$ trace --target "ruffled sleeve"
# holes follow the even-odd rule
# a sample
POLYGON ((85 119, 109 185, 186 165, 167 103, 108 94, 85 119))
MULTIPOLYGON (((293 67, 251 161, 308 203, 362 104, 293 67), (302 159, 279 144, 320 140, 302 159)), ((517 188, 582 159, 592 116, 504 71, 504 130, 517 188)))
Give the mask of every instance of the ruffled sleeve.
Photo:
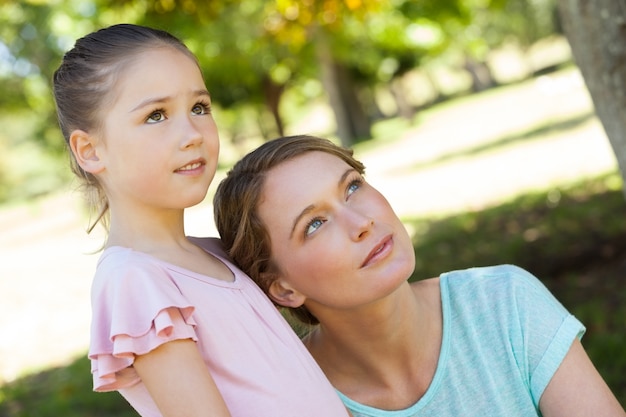
POLYGON ((169 341, 189 338, 197 341, 194 321, 192 315, 194 308, 186 299, 169 275, 167 269, 150 258, 127 249, 115 248, 104 253, 98 265, 92 289, 92 326, 89 356, 91 363, 95 391, 110 391, 130 386, 138 382, 139 377, 131 366, 136 355, 142 355, 169 341))

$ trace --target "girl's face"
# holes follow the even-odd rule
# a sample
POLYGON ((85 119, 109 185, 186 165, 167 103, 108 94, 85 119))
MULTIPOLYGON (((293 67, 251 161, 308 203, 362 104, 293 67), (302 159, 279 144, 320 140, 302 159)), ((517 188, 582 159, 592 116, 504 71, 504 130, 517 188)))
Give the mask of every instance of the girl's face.
MULTIPOLYGON (((360 174, 339 158, 324 152, 315 151, 306 153, 275 167, 268 172, 258 212, 269 233, 271 242, 272 262, 276 267, 279 283, 303 296, 309 309, 315 314, 323 309, 349 309, 370 303, 387 295, 408 279, 414 268, 415 259, 411 240, 405 228, 383 196, 366 182, 360 174)), ((270 290, 277 302, 296 307, 283 302, 270 290)))
POLYGON ((97 133, 97 155, 105 167, 99 175, 104 185, 112 208, 116 205, 171 209, 185 208, 197 204, 203 200, 216 170, 219 150, 218 132, 212 115, 210 97, 196 63, 185 54, 171 47, 161 47, 139 53, 120 73, 109 103, 102 106, 103 124, 97 133))

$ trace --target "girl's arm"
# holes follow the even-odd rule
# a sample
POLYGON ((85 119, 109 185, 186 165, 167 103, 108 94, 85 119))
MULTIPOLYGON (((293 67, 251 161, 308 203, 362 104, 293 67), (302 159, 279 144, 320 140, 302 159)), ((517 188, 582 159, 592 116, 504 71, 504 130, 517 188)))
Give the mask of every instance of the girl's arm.
POLYGON ((559 367, 544 391, 539 404, 543 417, 578 416, 626 417, 626 413, 608 387, 590 360, 580 341, 576 339, 559 367))
POLYGON ((222 397, 201 356, 195 342, 188 339, 167 342, 147 354, 135 357, 134 366, 136 370, 164 417, 177 416, 183 416, 198 417, 202 416, 227 417, 231 416, 222 397))

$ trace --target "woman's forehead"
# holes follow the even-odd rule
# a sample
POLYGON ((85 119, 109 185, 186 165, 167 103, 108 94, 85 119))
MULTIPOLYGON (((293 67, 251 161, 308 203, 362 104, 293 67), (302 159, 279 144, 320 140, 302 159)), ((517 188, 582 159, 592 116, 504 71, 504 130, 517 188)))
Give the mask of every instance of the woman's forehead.
POLYGON ((271 207, 286 214, 294 210, 300 210, 307 205, 313 204, 320 195, 337 187, 340 180, 347 170, 352 169, 347 163, 337 156, 322 151, 314 151, 302 154, 280 164, 269 170, 266 176, 259 206, 271 207))
POLYGON ((304 178, 313 177, 321 179, 323 178, 322 174, 327 173, 332 173, 343 172, 349 165, 336 155, 321 151, 311 151, 296 156, 288 160, 282 162, 268 171, 267 178, 274 179, 284 177, 283 181, 287 184, 291 182, 295 183, 304 178))

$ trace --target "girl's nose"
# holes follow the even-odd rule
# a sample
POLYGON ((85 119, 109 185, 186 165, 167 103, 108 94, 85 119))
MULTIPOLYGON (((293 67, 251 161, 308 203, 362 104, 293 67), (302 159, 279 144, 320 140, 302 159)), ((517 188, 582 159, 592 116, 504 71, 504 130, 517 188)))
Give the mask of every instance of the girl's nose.
POLYGON ((188 116, 185 121, 181 127, 182 140, 181 141, 181 148, 183 149, 188 148, 193 146, 197 146, 203 142, 203 137, 201 129, 195 125, 193 120, 188 116))

